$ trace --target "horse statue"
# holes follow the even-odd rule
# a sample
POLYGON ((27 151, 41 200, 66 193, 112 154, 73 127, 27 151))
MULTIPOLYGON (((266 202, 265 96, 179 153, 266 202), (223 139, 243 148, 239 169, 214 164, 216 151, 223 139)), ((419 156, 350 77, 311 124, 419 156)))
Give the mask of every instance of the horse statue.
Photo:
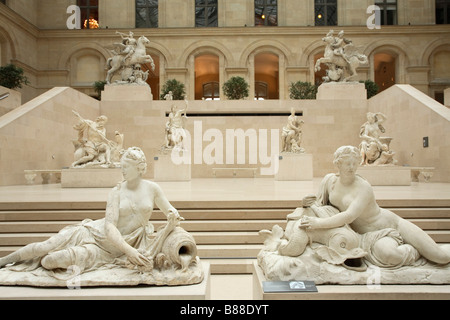
POLYGON ((321 40, 327 44, 325 50, 324 57, 317 60, 315 67, 316 72, 321 70, 321 64, 326 64, 329 68, 327 71, 327 76, 322 79, 326 82, 334 81, 335 82, 346 82, 354 78, 357 74, 356 69, 359 65, 368 63, 368 57, 357 52, 357 49, 350 40, 344 38, 344 33, 342 30, 337 37, 333 37, 333 29, 321 40))
POLYGON ((107 68, 108 70, 106 80, 107 84, 110 84, 112 78, 118 70, 121 70, 121 80, 125 82, 136 82, 135 79, 144 78, 145 80, 145 73, 140 68, 142 64, 150 63, 153 72, 155 69, 155 65, 151 56, 146 53, 146 47, 150 42, 145 36, 141 36, 138 40, 135 40, 130 31, 130 35, 124 37, 122 33, 122 43, 116 43, 116 49, 111 51, 115 55, 107 60, 107 68))

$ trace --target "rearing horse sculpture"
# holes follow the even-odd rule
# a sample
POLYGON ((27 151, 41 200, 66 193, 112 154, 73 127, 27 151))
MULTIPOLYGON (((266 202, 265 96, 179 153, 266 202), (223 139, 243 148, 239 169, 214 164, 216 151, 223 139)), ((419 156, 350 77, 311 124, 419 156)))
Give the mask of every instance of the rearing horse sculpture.
MULTIPOLYGON (((121 73, 126 76, 122 76, 122 80, 126 81, 128 76, 131 75, 135 66, 141 66, 139 65, 150 63, 153 72, 155 68, 154 62, 151 56, 146 53, 146 47, 150 42, 145 36, 141 36, 137 41, 135 47, 132 54, 125 56, 114 51, 115 55, 107 60, 107 69, 108 69, 106 81, 109 85, 114 74, 119 70, 128 69, 130 70, 125 70, 121 73)), ((128 47, 124 44, 117 44, 122 49, 128 47)))
POLYGON ((353 78, 357 75, 356 69, 360 64, 364 64, 368 62, 368 58, 365 55, 358 53, 356 48, 351 41, 343 38, 343 31, 340 32, 338 37, 333 37, 333 31, 330 31, 322 40, 327 44, 325 49, 324 58, 318 59, 315 66, 315 70, 316 72, 321 70, 320 64, 327 64, 329 68, 327 71, 327 76, 324 78, 325 82, 335 81, 336 82, 346 82, 353 78))

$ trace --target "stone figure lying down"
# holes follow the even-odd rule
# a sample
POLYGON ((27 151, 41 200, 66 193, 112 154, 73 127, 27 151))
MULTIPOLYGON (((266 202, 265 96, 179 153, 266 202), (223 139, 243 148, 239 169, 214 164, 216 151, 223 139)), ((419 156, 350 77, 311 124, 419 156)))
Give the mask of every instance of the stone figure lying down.
POLYGON ((133 147, 125 151, 121 160, 124 181, 113 188, 108 197, 105 218, 93 221, 88 219, 80 223, 66 227, 46 241, 39 243, 32 243, 7 256, 0 259, 0 284, 9 285, 66 286, 68 281, 76 277, 80 286, 151 284, 152 285, 179 285, 197 283, 203 280, 203 271, 199 262, 196 245, 192 236, 179 226, 183 219, 167 199, 158 185, 142 178, 146 170, 146 157, 140 148, 133 147), (153 225, 149 222, 155 205, 167 216, 167 224, 154 235, 153 225))
POLYGON ((450 247, 437 245, 428 234, 412 223, 377 205, 372 188, 368 182, 355 173, 360 162, 360 152, 356 147, 345 146, 338 149, 335 154, 335 162, 340 173, 327 175, 322 182, 317 196, 308 196, 303 199, 303 206, 289 216, 285 233, 279 226, 274 226, 273 231, 264 230, 260 233, 267 236, 264 247, 258 256, 259 263, 268 278, 274 279, 294 280, 297 276, 323 283, 365 283, 375 268, 380 274, 382 283, 450 283, 450 247))

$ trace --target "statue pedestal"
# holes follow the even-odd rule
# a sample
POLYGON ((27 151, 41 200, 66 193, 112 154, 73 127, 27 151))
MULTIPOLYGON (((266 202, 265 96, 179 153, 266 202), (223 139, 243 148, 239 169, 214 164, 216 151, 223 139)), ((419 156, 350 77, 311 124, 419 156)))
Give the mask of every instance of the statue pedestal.
POLYGON ((276 181, 305 181, 313 179, 313 158, 312 154, 306 154, 302 153, 298 154, 294 153, 282 153, 280 157, 279 163, 279 167, 278 171, 275 176, 276 181))
MULTIPOLYGON (((318 292, 265 292, 263 286, 263 281, 268 281, 265 276, 263 271, 256 261, 253 264, 253 299, 258 300, 373 300, 377 299, 398 300, 405 300, 403 299, 415 300, 432 299, 439 300, 441 299, 448 300, 450 296, 450 285, 428 285, 424 284, 404 285, 381 285, 368 281, 367 283, 359 285, 317 285, 318 292)), ((295 279, 299 281, 309 280, 307 279, 295 279)))
POLYGON ((319 86, 317 94, 317 100, 367 100, 367 91, 365 87, 364 83, 354 82, 332 82, 328 83, 324 83, 319 86))
POLYGON ((160 155, 154 158, 155 159, 154 164, 154 181, 191 181, 191 165, 182 163, 183 164, 177 164, 172 161, 171 155, 170 153, 166 155, 160 155))
MULTIPOLYGON (((99 286, 93 287, 81 286, 75 290, 70 290, 66 287, 60 288, 53 287, 49 288, 41 287, 13 286, 14 285, 3 287, 0 291, 0 300, 8 299, 43 300, 90 300, 103 299, 107 300, 111 299, 118 300, 210 300, 210 264, 206 262, 202 262, 202 266, 204 273, 204 278, 202 282, 198 284, 174 286, 143 285, 113 286, 99 286)), ((141 276, 137 275, 136 279, 140 280, 141 276)), ((74 287, 72 283, 70 285, 74 287)))
POLYGON ((358 168, 357 173, 364 178, 373 186, 411 186, 411 168, 407 167, 395 166, 390 166, 362 166, 358 168))
POLYGON ((115 187, 119 183, 123 181, 122 172, 120 168, 71 168, 67 169, 63 169, 61 173, 61 188, 110 188, 115 187))
POLYGON ((153 97, 150 86, 146 85, 126 84, 121 85, 117 84, 115 85, 105 85, 104 91, 101 94, 101 100, 104 101, 149 101, 153 100, 153 97))

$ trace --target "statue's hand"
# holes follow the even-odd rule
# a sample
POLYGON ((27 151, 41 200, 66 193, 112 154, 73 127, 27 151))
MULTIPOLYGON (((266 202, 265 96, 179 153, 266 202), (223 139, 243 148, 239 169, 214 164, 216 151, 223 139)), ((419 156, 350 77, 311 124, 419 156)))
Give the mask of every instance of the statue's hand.
POLYGON ((308 216, 303 216, 300 221, 299 229, 317 229, 321 227, 320 224, 321 218, 312 217, 308 216))
POLYGON ((142 266, 151 268, 153 267, 153 263, 150 259, 146 257, 137 250, 133 248, 135 250, 130 250, 127 254, 128 261, 133 265, 138 266, 142 266))
POLYGON ((178 211, 170 211, 167 217, 168 223, 171 225, 176 225, 181 221, 185 220, 184 218, 179 215, 178 211))

